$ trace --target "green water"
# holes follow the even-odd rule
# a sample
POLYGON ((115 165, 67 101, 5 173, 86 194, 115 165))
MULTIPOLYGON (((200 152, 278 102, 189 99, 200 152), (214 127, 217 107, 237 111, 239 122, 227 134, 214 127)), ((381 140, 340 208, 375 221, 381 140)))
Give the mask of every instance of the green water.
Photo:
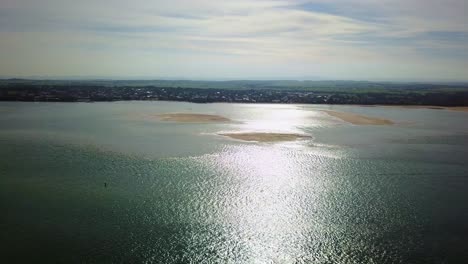
POLYGON ((394 109, 378 107, 275 105, 198 104, 159 102, 119 102, 115 103, 0 103, 0 209, 2 213, 0 242, 2 262, 91 263, 462 263, 468 261, 468 113, 436 110, 394 109), (247 143, 224 138, 215 134, 228 131, 261 131, 306 133, 313 136, 312 140, 289 143, 247 143), (168 112, 190 112, 222 115, 237 121, 229 124, 184 124, 153 121, 147 115, 168 112), (397 126, 353 126, 316 110, 324 108, 393 119, 397 126))

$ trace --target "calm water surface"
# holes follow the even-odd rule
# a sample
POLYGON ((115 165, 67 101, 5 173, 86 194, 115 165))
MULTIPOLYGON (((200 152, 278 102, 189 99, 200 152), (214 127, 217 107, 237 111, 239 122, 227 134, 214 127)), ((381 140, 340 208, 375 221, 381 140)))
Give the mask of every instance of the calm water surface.
POLYGON ((112 103, 0 103, 0 246, 2 262, 97 263, 464 263, 468 260, 468 113, 441 110, 346 106, 206 104, 159 102, 116 102, 112 103), (249 143, 227 139, 215 133, 239 131, 286 132, 310 134, 313 139, 290 143, 249 143), (152 120, 148 114, 186 112, 223 115, 237 121, 229 124, 182 124, 152 120), (398 123, 391 126, 354 126, 329 116, 319 109, 343 111, 391 119, 398 123))

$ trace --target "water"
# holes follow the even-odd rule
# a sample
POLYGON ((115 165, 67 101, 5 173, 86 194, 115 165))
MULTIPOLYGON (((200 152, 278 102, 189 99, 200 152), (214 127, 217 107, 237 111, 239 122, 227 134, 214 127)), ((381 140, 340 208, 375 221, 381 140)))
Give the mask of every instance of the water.
POLYGON ((111 103, 0 103, 0 231, 1 258, 6 262, 100 263, 462 263, 468 260, 468 133, 468 113, 422 109, 398 109, 379 107, 281 105, 198 104, 161 102, 115 102, 111 103), (246 143, 215 135, 219 131, 264 131, 306 133, 313 136, 312 140, 289 143, 246 143), (237 121, 229 124, 187 124, 160 122, 145 118, 149 113, 190 112, 222 115, 237 121), (317 109, 331 109, 388 118, 399 122, 393 126, 354 126, 328 116, 317 109))

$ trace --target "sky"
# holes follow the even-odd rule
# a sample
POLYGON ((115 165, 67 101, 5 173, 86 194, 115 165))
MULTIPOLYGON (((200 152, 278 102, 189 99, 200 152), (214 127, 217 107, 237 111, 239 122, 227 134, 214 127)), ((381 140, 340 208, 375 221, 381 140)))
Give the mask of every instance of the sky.
POLYGON ((468 0, 322 0, 125 0, 0 0, 0 77, 146 79, 302 79, 426 81, 468 81, 468 0))

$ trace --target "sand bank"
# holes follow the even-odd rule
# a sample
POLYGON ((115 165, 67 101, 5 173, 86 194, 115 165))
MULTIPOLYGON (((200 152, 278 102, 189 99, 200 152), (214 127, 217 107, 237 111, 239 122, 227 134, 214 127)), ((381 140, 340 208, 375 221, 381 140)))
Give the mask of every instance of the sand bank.
POLYGON ((169 113, 165 114, 158 114, 154 116, 156 118, 163 121, 181 122, 184 123, 214 123, 227 122, 231 122, 231 120, 225 117, 220 116, 216 115, 203 114, 183 113, 169 113))
POLYGON ((445 107, 444 109, 455 111, 468 112, 468 107, 464 106, 465 107, 445 107))
POLYGON ((394 124, 394 122, 390 120, 386 119, 371 117, 356 114, 352 113, 340 112, 328 110, 321 110, 331 116, 338 118, 346 122, 348 122, 357 125, 390 125, 394 124))
POLYGON ((464 112, 468 112, 468 106, 450 107, 439 106, 419 105, 381 105, 384 107, 396 108, 413 109, 425 109, 444 110, 459 111, 464 112))
POLYGON ((226 136, 235 139, 247 141, 266 142, 275 142, 294 141, 300 139, 304 139, 311 138, 310 136, 298 134, 280 133, 274 133, 252 132, 248 132, 246 133, 221 133, 218 135, 226 136))

